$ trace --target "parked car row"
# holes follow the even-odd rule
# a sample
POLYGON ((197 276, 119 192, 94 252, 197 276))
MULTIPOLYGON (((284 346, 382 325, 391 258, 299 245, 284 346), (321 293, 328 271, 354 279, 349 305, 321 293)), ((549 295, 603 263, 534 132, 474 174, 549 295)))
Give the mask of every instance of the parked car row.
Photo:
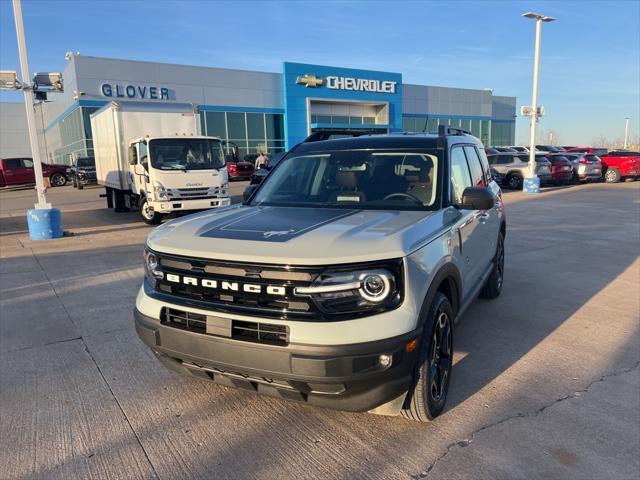
MULTIPOLYGON (((535 172, 543 185, 559 185, 592 181, 604 181, 608 183, 615 183, 628 178, 635 179, 640 176, 640 153, 622 150, 607 151, 607 149, 587 147, 560 147, 545 145, 536 145, 535 157, 536 163, 536 168, 535 172)), ((485 149, 491 167, 492 173, 497 182, 505 187, 513 189, 521 189, 525 178, 529 175, 529 148, 522 146, 511 146, 509 147, 489 147, 485 149)))

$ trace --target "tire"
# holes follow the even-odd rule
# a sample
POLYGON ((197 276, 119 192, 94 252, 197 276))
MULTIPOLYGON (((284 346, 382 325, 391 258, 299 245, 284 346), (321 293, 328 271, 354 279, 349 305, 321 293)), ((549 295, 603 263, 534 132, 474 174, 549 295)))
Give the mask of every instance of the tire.
POLYGON ((508 174, 506 180, 506 184, 508 188, 515 190, 520 190, 522 189, 523 181, 523 177, 518 174, 508 174))
POLYGON ((620 182, 621 178, 621 176, 619 170, 612 168, 610 168, 605 172, 604 177, 606 183, 616 183, 620 182))
POLYGON ((442 412, 446 401, 451 375, 453 348, 453 310, 448 298, 443 294, 439 292, 435 295, 425 322, 425 326, 431 334, 422 336, 419 355, 415 373, 413 385, 409 390, 408 405, 400 411, 404 418, 415 421, 426 422, 434 419, 442 412))
POLYGON ((142 196, 139 203, 139 212, 145 223, 152 225, 157 225, 161 223, 162 219, 162 214, 156 212, 149 207, 147 201, 146 197, 142 196))
POLYGON ((111 205, 115 212, 123 212, 127 211, 124 200, 124 194, 119 190, 115 189, 111 189, 111 205))
POLYGON ((59 173, 54 173, 50 178, 50 182, 53 187, 60 187, 66 185, 67 181, 67 179, 63 174, 59 173))
POLYGON ((486 299, 496 299, 500 294, 503 286, 504 278, 504 237, 502 232, 500 232, 497 241, 496 253, 493 260, 493 268, 480 294, 480 297, 486 299))

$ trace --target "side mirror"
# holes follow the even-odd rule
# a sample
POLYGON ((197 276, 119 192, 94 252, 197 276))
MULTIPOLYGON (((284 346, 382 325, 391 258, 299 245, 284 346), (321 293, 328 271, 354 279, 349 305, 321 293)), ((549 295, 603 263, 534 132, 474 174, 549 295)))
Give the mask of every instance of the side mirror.
POLYGON ((259 185, 255 184, 257 185, 250 185, 246 187, 243 193, 243 202, 247 202, 249 199, 253 194, 259 185))
POLYGON ((463 192, 462 199, 462 203, 458 205, 458 208, 468 210, 490 210, 495 204, 495 197, 489 188, 485 187, 467 187, 463 192))
POLYGON ((143 166, 139 164, 135 164, 134 167, 134 173, 137 175, 146 175, 146 172, 143 166))

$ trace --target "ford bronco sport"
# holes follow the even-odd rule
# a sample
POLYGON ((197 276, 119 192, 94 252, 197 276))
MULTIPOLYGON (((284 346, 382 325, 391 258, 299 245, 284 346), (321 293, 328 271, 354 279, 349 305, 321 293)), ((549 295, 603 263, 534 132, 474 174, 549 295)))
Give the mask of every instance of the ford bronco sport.
POLYGON ((290 150, 244 203, 175 219, 150 232, 144 254, 145 278, 136 300, 135 325, 140 337, 166 367, 226 385, 319 406, 349 410, 401 415, 421 422, 434 418, 443 410, 451 378, 454 326, 477 295, 495 299, 503 286, 505 219, 500 189, 492 179, 482 144, 465 131, 441 127, 438 134, 389 134, 302 143, 290 150))

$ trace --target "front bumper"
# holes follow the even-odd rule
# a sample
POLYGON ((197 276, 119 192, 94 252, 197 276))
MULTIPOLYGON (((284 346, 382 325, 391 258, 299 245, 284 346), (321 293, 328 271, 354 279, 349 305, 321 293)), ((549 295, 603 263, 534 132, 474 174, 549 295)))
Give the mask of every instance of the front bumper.
POLYGON ((158 201, 152 202, 153 209, 160 213, 167 213, 175 211, 188 210, 202 210, 226 206, 230 205, 231 200, 227 197, 222 198, 220 197, 213 197, 195 200, 185 199, 176 199, 168 201, 158 201))
POLYGON ((147 316, 134 309, 136 331, 139 336, 165 366, 179 372, 212 380, 217 383, 244 389, 261 394, 307 403, 311 405, 354 411, 366 411, 371 410, 404 394, 410 386, 417 357, 417 349, 407 353, 406 344, 420 334, 418 330, 389 339, 349 345, 327 346, 292 344, 281 346, 262 344, 188 331, 161 324, 158 320, 147 316), (383 367, 377 359, 383 354, 392 356, 391 366, 383 367))

